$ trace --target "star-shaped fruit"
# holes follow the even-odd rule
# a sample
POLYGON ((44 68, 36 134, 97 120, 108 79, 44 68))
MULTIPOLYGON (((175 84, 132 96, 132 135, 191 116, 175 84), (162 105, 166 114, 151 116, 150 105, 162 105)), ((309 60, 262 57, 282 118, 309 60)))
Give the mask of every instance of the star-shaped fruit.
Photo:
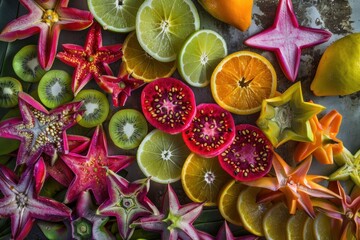
POLYGON ((162 213, 141 218, 134 223, 133 226, 139 225, 146 231, 155 231, 160 232, 163 240, 168 240, 186 239, 199 240, 200 236, 198 235, 197 231, 193 225, 193 223, 200 214, 203 208, 203 204, 195 203, 191 203, 181 206, 176 195, 170 184, 168 184, 168 190, 165 196, 162 208, 162 213))
POLYGON ((57 50, 59 36, 62 29, 76 31, 84 29, 90 26, 94 20, 91 12, 68 7, 69 0, 50 0, 46 1, 26 0, 20 0, 20 3, 30 12, 8 23, 0 34, 0 40, 10 42, 19 39, 23 39, 39 33, 38 54, 39 62, 42 68, 49 70, 53 64, 57 50))
POLYGON ((133 233, 134 229, 129 227, 136 219, 154 214, 158 214, 158 211, 154 205, 147 196, 150 186, 150 179, 140 180, 130 183, 125 179, 116 174, 112 171, 108 169, 107 176, 107 185, 110 198, 102 204, 100 206, 97 211, 97 214, 116 217, 120 236, 124 239, 129 239, 133 233))
POLYGON ((350 178, 356 185, 360 187, 360 149, 357 151, 355 155, 352 155, 350 151, 343 147, 343 151, 334 157, 336 162, 338 163, 342 162, 342 166, 328 177, 331 180, 346 180, 350 178))
POLYGON ((279 194, 284 195, 286 199, 287 205, 291 214, 295 214, 298 207, 307 212, 310 216, 314 217, 315 215, 314 209, 311 201, 311 197, 320 198, 330 198, 339 197, 339 196, 325 187, 317 183, 317 182, 328 179, 327 177, 318 175, 307 175, 311 165, 311 157, 309 157, 294 168, 290 167, 275 151, 274 153, 273 166, 277 177, 266 177, 250 182, 244 182, 246 185, 265 188, 273 191, 272 192, 268 192, 266 197, 262 196, 268 200, 279 196, 279 194))
POLYGON ((110 239, 114 240, 115 238, 105 227, 105 225, 109 219, 109 218, 105 216, 101 216, 96 214, 96 207, 93 202, 90 192, 86 191, 82 191, 80 195, 76 207, 76 215, 75 219, 71 223, 72 231, 72 235, 74 239, 82 240, 83 239, 93 239, 110 240, 110 239))
POLYGON ((49 198, 39 196, 42 187, 45 179, 45 165, 43 160, 41 157, 36 164, 26 169, 19 180, 13 172, 4 166, 0 165, 0 190, 2 194, 2 198, 0 200, 0 217, 10 217, 11 221, 11 231, 12 239, 24 239, 30 231, 35 220, 38 219, 49 221, 60 221, 70 217, 71 211, 68 207, 61 203, 55 201, 49 198))
POLYGON ((99 78, 97 82, 100 87, 106 92, 111 94, 112 96, 112 100, 113 104, 115 107, 124 106, 127 100, 127 98, 131 96, 131 92, 136 89, 144 85, 145 83, 144 81, 140 80, 130 77, 130 73, 129 75, 128 73, 122 74, 120 70, 120 73, 118 77, 116 77, 108 75, 104 75, 99 78))
POLYGON ((339 194, 341 198, 339 199, 333 199, 330 204, 327 202, 317 201, 316 204, 324 213, 333 219, 339 220, 341 225, 337 228, 340 230, 340 239, 342 240, 353 239, 348 236, 352 236, 356 239, 360 239, 360 193, 359 189, 355 187, 350 196, 347 195, 344 190, 340 183, 341 182, 336 182, 336 189, 339 194))
POLYGON ((277 147, 290 140, 305 142, 311 142, 315 139, 312 130, 311 132, 310 120, 311 118, 326 108, 323 106, 309 102, 304 102, 302 93, 301 82, 296 82, 282 94, 276 97, 263 100, 260 115, 256 122, 258 126, 264 133, 275 147, 277 147))
POLYGON ((261 49, 267 50, 275 52, 281 67, 286 77, 291 81, 295 81, 298 73, 302 49, 320 44, 329 40, 332 34, 326 30, 310 28, 299 26, 297 19, 294 13, 291 0, 280 0, 277 9, 275 20, 273 26, 251 37, 244 42, 246 45, 261 49))
POLYGON ((72 78, 72 90, 75 95, 94 77, 96 81, 101 75, 112 75, 112 72, 108 64, 112 63, 118 60, 122 57, 122 44, 118 44, 106 46, 102 46, 102 40, 101 27, 98 23, 94 22, 87 35, 86 42, 84 47, 73 44, 63 44, 62 46, 65 52, 60 52, 56 55, 61 61, 75 68, 72 78))
POLYGON ((307 157, 312 154, 320 163, 325 164, 333 164, 333 155, 339 154, 343 149, 343 145, 342 141, 336 138, 339 131, 342 119, 342 115, 335 110, 333 110, 324 116, 319 121, 316 115, 309 120, 310 124, 314 137, 314 142, 301 142, 296 146, 294 154, 294 158, 297 163, 303 160, 307 157))
POLYGON ((21 141, 17 156, 17 165, 24 164, 31 166, 36 162, 42 153, 48 155, 53 161, 56 160, 58 153, 67 153, 68 151, 67 136, 65 130, 76 124, 78 118, 81 117, 82 112, 80 110, 83 102, 76 102, 65 104, 49 112, 47 109, 29 95, 24 92, 19 92, 18 97, 19 98, 18 102, 21 115, 22 118, 11 118, 0 123, 0 137, 16 139, 21 141))
POLYGON ((73 172, 75 176, 69 187, 65 197, 65 202, 71 202, 77 198, 81 192, 91 189, 95 197, 96 203, 99 204, 103 203, 106 199, 108 195, 108 191, 106 187, 106 173, 107 169, 117 172, 131 164, 134 159, 134 156, 115 155, 117 156, 109 156, 108 153, 107 143, 103 127, 99 125, 93 134, 89 148, 86 156, 75 153, 70 153, 62 155, 62 159, 73 172))

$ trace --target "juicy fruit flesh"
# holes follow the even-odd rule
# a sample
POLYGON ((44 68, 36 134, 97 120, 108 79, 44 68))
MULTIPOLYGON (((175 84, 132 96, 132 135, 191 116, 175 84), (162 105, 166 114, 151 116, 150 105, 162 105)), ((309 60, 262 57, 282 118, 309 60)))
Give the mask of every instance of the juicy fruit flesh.
POLYGON ((213 157, 217 155, 230 145, 233 140, 235 135, 234 127, 235 129, 234 121, 231 114, 217 105, 215 104, 200 104, 197 108, 197 112, 190 125, 188 129, 183 132, 183 138, 190 150, 202 156, 207 157, 213 157))
POLYGON ((141 97, 142 110, 146 118, 154 127, 171 134, 179 133, 188 127, 195 113, 196 106, 195 105, 195 98, 194 94, 190 88, 179 80, 172 78, 163 78, 150 83, 143 90, 141 97))
POLYGON ((21 83, 17 80, 13 78, 9 77, 1 77, 0 80, 0 107, 5 107, 5 108, 9 107, 13 107, 17 105, 18 104, 18 100, 17 95, 19 91, 22 91, 22 87, 21 83))
POLYGON ((257 127, 247 124, 241 124, 236 126, 236 135, 234 140, 230 146, 225 151, 219 155, 219 161, 222 167, 232 176, 236 179, 242 181, 251 181, 260 178, 269 172, 271 166, 273 154, 271 148, 271 144, 264 134, 257 127))

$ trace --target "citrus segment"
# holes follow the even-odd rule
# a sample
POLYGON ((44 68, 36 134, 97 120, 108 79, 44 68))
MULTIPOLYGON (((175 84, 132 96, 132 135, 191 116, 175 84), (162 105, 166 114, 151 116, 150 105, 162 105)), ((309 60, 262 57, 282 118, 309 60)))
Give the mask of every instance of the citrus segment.
POLYGON ((264 235, 262 222, 264 216, 266 212, 272 205, 271 203, 257 203, 256 200, 257 194, 260 192, 261 188, 252 187, 248 187, 241 192, 238 198, 238 202, 237 207, 239 214, 240 212, 240 217, 244 227, 246 229, 253 234, 260 236, 264 235))
POLYGON ((147 53, 156 59, 163 62, 170 62, 175 60, 177 55, 185 40, 192 32, 199 29, 200 25, 199 15, 195 6, 191 0, 146 0, 139 8, 136 18, 136 34, 140 44, 147 53))
POLYGON ((176 135, 171 135, 156 129, 148 134, 139 145, 137 153, 137 161, 140 168, 144 175, 151 178, 151 180, 161 183, 169 183, 174 182, 180 179, 182 166, 190 152, 184 143, 180 134, 176 135))
POLYGON ((235 180, 232 180, 226 184, 222 189, 219 198, 218 204, 219 210, 224 219, 232 224, 240 226, 242 224, 239 212, 237 210, 237 202, 239 195, 243 189, 245 189, 246 186, 235 180))
POLYGON ((313 227, 314 231, 315 237, 317 240, 326 240, 335 239, 334 236, 334 232, 332 226, 332 222, 331 218, 326 215, 322 213, 319 213, 315 218, 313 227))
POLYGON ((230 180, 230 176, 222 169, 218 162, 217 158, 205 158, 195 154, 191 153, 186 160, 183 166, 181 177, 181 181, 185 192, 190 199, 195 202, 204 202, 204 206, 216 206, 219 193, 221 189, 226 182, 230 180))
POLYGON ((163 78, 168 77, 172 75, 176 69, 176 65, 175 61, 171 62, 162 62, 158 61, 145 52, 140 45, 137 39, 135 32, 131 32, 126 38, 124 42, 123 49, 123 57, 122 59, 126 66, 127 72, 129 72, 134 78, 142 80, 146 82, 150 82, 158 78, 163 78))
POLYGON ((310 218, 308 218, 305 222, 303 230, 303 238, 307 240, 315 240, 314 229, 314 219, 310 218))
POLYGON ((218 64, 227 54, 227 48, 226 43, 222 36, 215 32, 211 30, 199 30, 191 35, 185 42, 179 54, 178 61, 178 68, 179 72, 183 78, 185 80, 191 85, 197 87, 203 87, 208 85, 213 71, 218 64))
POLYGON ((300 240, 304 239, 303 236, 303 229, 306 221, 309 217, 305 211, 298 210, 295 215, 291 216, 288 221, 286 226, 287 234, 287 238, 289 239, 296 240, 300 240))
POLYGON ((289 211, 285 204, 282 202, 276 204, 271 208, 267 211, 263 219, 263 228, 266 239, 271 240, 271 239, 282 240, 280 239, 286 240, 286 234, 284 234, 284 229, 278 226, 283 226, 290 217, 289 211))
POLYGON ((100 23, 104 29, 116 32, 129 32, 135 30, 135 21, 137 12, 140 6, 145 0, 93 0, 88 0, 88 6, 90 11, 93 15, 96 20, 100 23))
POLYGON ((259 111, 263 100, 274 96, 276 91, 277 83, 276 73, 271 63, 264 57, 256 53, 247 51, 240 51, 232 54, 223 59, 217 66, 214 71, 211 78, 211 91, 214 99, 220 106, 229 111, 236 114, 251 114, 259 111))

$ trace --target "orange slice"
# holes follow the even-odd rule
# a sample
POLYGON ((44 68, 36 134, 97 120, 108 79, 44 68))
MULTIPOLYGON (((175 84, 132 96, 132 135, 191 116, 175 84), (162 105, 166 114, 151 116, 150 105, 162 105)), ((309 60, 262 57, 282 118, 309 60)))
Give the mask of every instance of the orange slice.
POLYGON ((219 197, 218 206, 220 212, 224 219, 231 223, 235 225, 241 226, 242 224, 239 212, 237 210, 237 203, 239 195, 240 194, 242 190, 246 188, 246 186, 241 183, 240 182, 235 180, 232 180, 226 184, 222 189, 219 197))
POLYGON ((197 202, 204 202, 204 206, 216 206, 219 193, 222 188, 231 178, 221 167, 219 163, 217 158, 205 158, 195 154, 191 153, 186 159, 182 169, 181 178, 182 185, 186 194, 192 201, 197 202))
POLYGON ((131 32, 126 38, 123 45, 123 57, 122 59, 126 66, 127 72, 131 74, 134 78, 142 80, 146 82, 150 82, 158 78, 163 78, 168 77, 172 75, 176 69, 176 61, 168 62, 161 62, 155 59, 145 52, 140 45, 137 39, 135 32, 131 32))
POLYGON ((264 57, 256 53, 248 51, 239 51, 227 56, 218 64, 213 73, 211 79, 211 88, 212 96, 219 105, 232 113, 242 115, 251 114, 259 111, 263 100, 274 96, 276 92, 277 82, 277 78, 276 73, 271 63, 264 57))

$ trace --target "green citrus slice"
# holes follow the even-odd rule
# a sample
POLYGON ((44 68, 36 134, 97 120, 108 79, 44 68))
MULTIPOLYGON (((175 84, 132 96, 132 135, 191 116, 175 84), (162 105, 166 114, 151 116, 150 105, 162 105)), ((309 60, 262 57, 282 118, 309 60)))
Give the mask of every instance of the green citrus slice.
POLYGON ((308 218, 305 222, 303 230, 303 239, 310 240, 315 240, 314 229, 314 219, 310 218, 308 218))
POLYGON ((136 34, 139 42, 143 49, 151 56, 161 62, 169 62, 174 61, 185 40, 190 34, 199 29, 200 25, 199 15, 195 6, 191 0, 146 0, 139 8, 136 18, 136 34))
POLYGON ((332 222, 331 218, 324 214, 325 213, 320 213, 315 217, 314 221, 314 225, 313 226, 315 237, 317 240, 321 240, 334 239, 333 236, 336 235, 332 227, 332 222))
POLYGON ((88 0, 88 6, 90 11, 93 15, 96 20, 102 25, 104 29, 116 32, 129 32, 135 30, 135 25, 136 15, 138 10, 140 6, 145 0, 88 0))
POLYGON ((207 86, 210 82, 211 76, 214 70, 219 63, 227 54, 227 46, 225 41, 222 36, 215 32, 211 30, 199 30, 191 35, 185 42, 179 54, 178 59, 178 69, 183 79, 187 81, 191 85, 197 87, 202 87, 207 86))
POLYGON ((279 227, 280 226, 287 222, 291 215, 289 214, 289 210, 283 202, 279 202, 269 209, 264 216, 263 221, 263 229, 265 237, 269 240, 274 239, 279 240, 283 239, 286 240, 287 238, 286 233, 285 233, 283 228, 279 227))
POLYGON ((139 145, 137 153, 137 161, 140 168, 144 175, 151 178, 151 180, 161 183, 169 183, 174 182, 180 179, 182 167, 186 159, 190 153, 190 151, 182 140, 181 134, 173 135, 168 134, 157 129, 155 129, 148 134, 139 145))
POLYGON ((298 210, 295 215, 292 215, 289 219, 286 226, 287 234, 287 238, 289 239, 296 240, 300 240, 304 239, 303 236, 303 229, 306 221, 309 217, 305 211, 299 210, 298 210))

